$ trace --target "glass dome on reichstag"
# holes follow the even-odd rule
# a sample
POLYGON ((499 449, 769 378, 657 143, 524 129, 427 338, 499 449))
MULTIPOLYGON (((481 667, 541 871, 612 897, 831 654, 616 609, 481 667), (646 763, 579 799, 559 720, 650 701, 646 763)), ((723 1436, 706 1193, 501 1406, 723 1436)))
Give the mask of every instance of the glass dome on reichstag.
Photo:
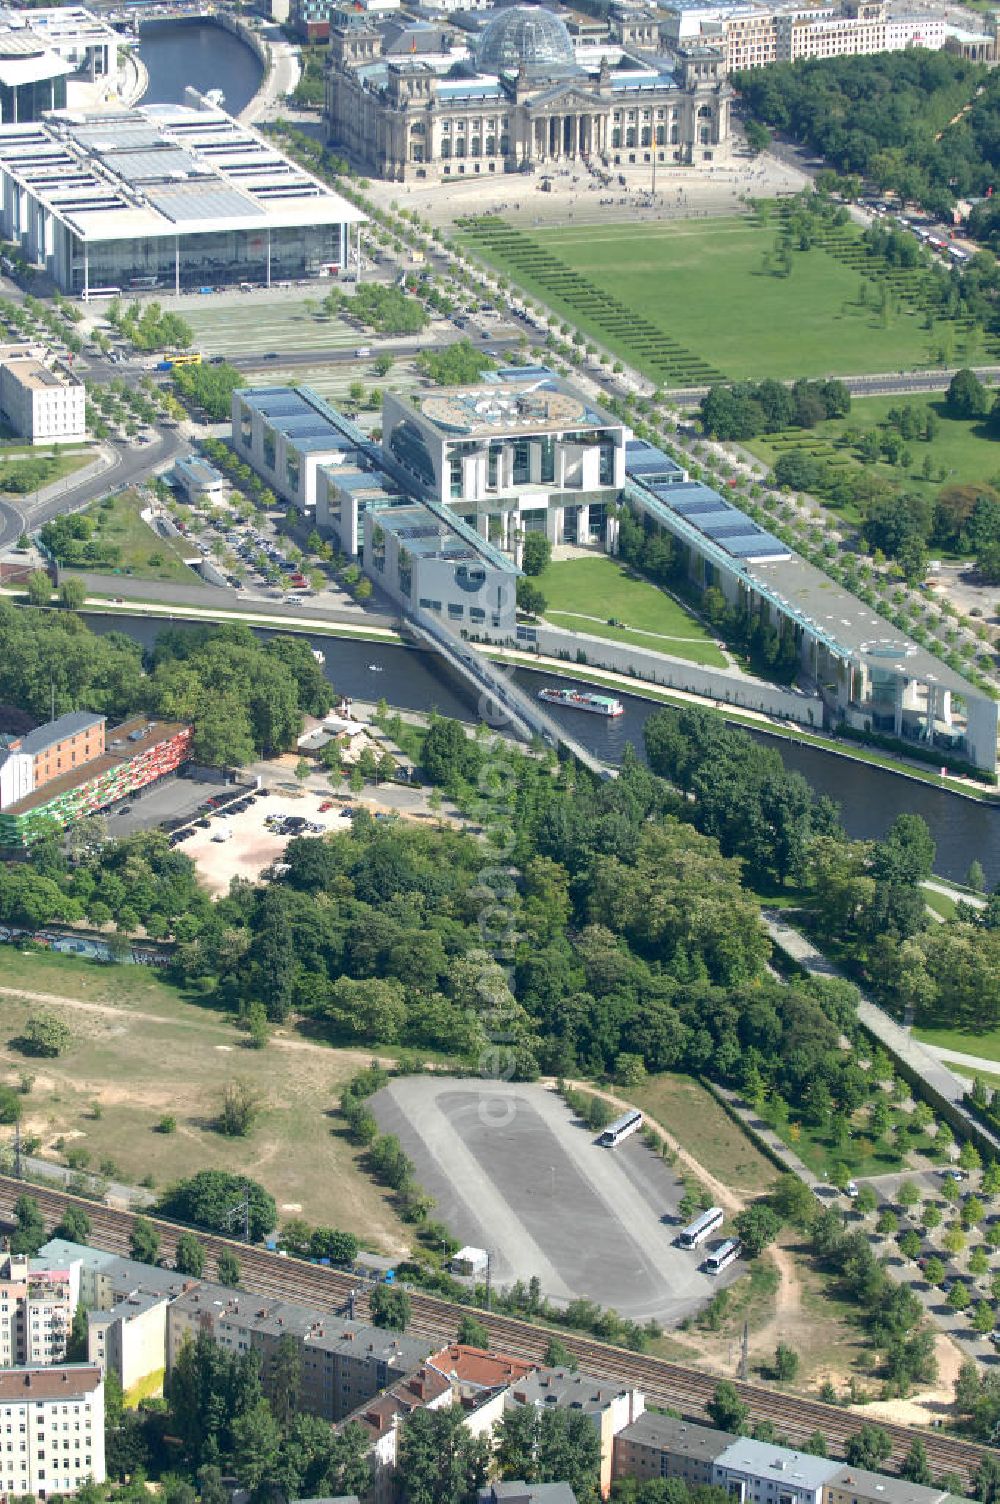
POLYGON ((575 66, 575 57, 573 44, 563 19, 541 6, 518 5, 498 12, 485 28, 479 41, 476 56, 478 66, 482 72, 496 74, 511 72, 516 73, 523 64, 528 72, 538 75, 575 66))

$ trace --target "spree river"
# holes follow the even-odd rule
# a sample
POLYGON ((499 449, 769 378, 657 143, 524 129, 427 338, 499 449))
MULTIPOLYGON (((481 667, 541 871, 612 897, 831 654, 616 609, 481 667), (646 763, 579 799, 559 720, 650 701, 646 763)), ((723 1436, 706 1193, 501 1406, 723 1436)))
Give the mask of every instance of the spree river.
POLYGON ((263 71, 261 63, 247 45, 223 27, 197 18, 141 24, 138 53, 150 76, 143 103, 184 103, 184 88, 189 85, 203 93, 216 89, 223 90, 225 109, 235 117, 244 109, 259 87, 263 71))
MULTIPOLYGON (((801 772, 817 792, 827 794, 839 803, 844 827, 853 838, 880 838, 899 813, 918 813, 925 819, 937 844, 936 873, 962 882, 974 857, 980 861, 990 886, 1000 881, 1000 806, 989 806, 824 750, 777 737, 759 737, 777 750, 788 768, 801 772)), ((476 707, 466 686, 435 654, 398 646, 320 636, 307 639, 325 655, 325 674, 338 693, 362 700, 384 699, 394 707, 426 713, 436 708, 442 714, 469 721, 476 719, 476 707)), ((628 742, 643 756, 643 724, 659 705, 617 690, 625 706, 625 715, 612 720, 547 705, 548 714, 570 727, 574 736, 604 761, 619 763, 628 742)), ((144 618, 94 615, 87 618, 94 632, 122 631, 148 649, 167 623, 144 618)), ((546 684, 564 688, 568 679, 528 669, 518 669, 514 680, 531 695, 546 684)))

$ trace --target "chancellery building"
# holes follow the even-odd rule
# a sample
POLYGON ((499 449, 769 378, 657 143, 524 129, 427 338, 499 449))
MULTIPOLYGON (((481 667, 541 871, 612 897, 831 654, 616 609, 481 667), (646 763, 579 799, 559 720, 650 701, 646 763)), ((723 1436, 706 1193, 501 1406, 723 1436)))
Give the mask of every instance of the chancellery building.
POLYGON ((727 150, 731 92, 721 51, 701 44, 659 54, 655 40, 625 28, 603 45, 575 43, 563 17, 541 5, 518 5, 493 11, 472 37, 454 33, 430 40, 418 33, 393 52, 391 32, 367 11, 342 10, 331 14, 325 116, 331 145, 365 173, 397 181, 438 180, 540 170, 591 160, 606 167, 712 162, 727 150))

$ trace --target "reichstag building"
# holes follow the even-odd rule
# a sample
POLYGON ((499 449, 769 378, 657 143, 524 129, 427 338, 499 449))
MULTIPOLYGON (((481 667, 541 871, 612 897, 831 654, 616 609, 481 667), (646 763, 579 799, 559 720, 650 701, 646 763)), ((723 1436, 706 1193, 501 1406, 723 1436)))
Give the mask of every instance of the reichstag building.
POLYGON ((730 90, 721 53, 703 45, 658 54, 653 34, 624 25, 605 43, 575 45, 563 17, 541 6, 517 5, 491 13, 483 29, 469 39, 454 30, 427 37, 427 28, 415 29, 410 41, 363 11, 335 11, 331 17, 325 108, 330 144, 368 174, 397 181, 432 180, 548 170, 577 161, 606 167, 711 162, 725 150, 729 132, 730 90))

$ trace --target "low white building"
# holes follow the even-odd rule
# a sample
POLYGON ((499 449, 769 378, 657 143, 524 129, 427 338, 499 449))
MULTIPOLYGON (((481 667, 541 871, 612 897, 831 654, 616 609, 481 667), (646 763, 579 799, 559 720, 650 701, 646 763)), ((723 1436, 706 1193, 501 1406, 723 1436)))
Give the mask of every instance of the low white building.
POLYGON ((486 1249, 467 1244, 456 1252, 451 1261, 451 1269, 455 1274, 474 1277, 486 1273, 489 1265, 489 1255, 486 1249))
POLYGON ((9 1444, 0 1451, 0 1495, 6 1498, 31 1495, 42 1501, 54 1494, 74 1494, 86 1481, 105 1482, 104 1382, 101 1368, 91 1365, 65 1365, 57 1367, 40 1367, 0 1370, 0 1427, 9 1444))
POLYGON ((187 455, 174 462, 173 478, 183 491, 191 504, 214 504, 223 498, 225 483, 222 473, 207 461, 196 455, 187 455))
POLYGON ((825 1484, 842 1468, 838 1462, 741 1436, 716 1458, 713 1469, 712 1484, 725 1490, 736 1504, 822 1504, 825 1484))
POLYGON ((0 410, 15 433, 35 445, 82 442, 86 436, 85 389, 81 380, 75 376, 69 366, 53 357, 44 347, 30 344, 0 345, 0 410))

